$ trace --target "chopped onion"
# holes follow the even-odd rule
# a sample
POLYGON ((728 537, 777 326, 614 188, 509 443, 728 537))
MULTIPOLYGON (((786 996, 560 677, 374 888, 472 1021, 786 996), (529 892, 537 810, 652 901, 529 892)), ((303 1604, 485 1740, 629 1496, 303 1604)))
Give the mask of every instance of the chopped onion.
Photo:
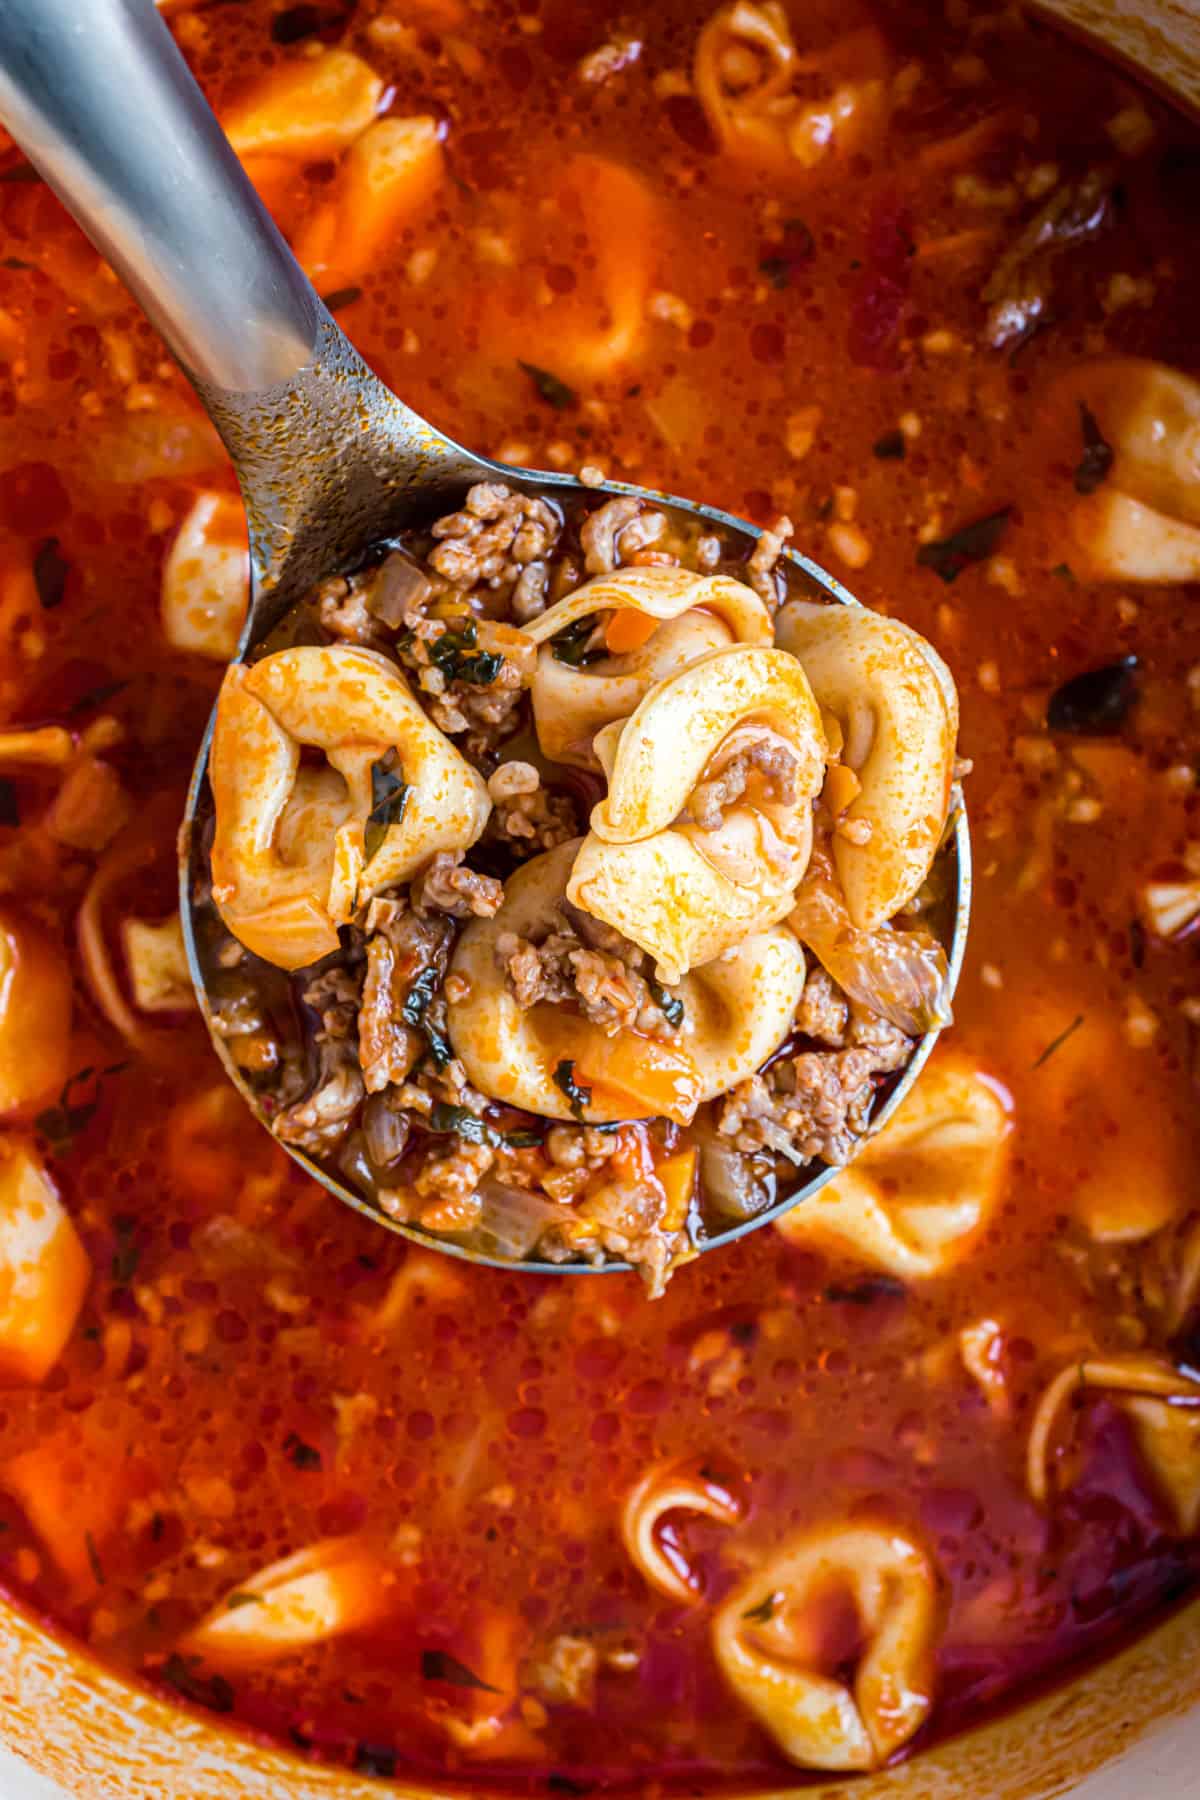
POLYGON ((549 1228, 569 1222, 574 1216, 570 1208, 548 1201, 544 1196, 515 1188, 494 1180, 486 1179, 480 1183, 478 1192, 482 1202, 482 1210, 478 1221, 464 1237, 470 1248, 505 1259, 518 1260, 528 1255, 549 1228))
POLYGON ((700 1149, 700 1176, 702 1192, 710 1208, 724 1219, 742 1220, 752 1218, 775 1203, 776 1195, 775 1174, 768 1161, 762 1157, 738 1152, 715 1139, 702 1142, 700 1149))
POLYGON ((912 1037, 949 1025, 953 1021, 948 999, 948 962, 944 948, 925 927, 899 931, 888 924, 870 932, 854 927, 829 869, 816 856, 799 890, 789 921, 796 934, 848 996, 912 1037))

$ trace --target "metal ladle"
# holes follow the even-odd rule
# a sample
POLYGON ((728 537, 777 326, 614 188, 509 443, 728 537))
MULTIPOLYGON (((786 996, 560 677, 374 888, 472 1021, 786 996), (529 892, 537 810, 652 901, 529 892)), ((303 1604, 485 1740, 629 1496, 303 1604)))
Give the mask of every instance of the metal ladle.
MULTIPOLYGON (((252 597, 237 657, 247 659, 293 603, 323 578, 357 564, 371 545, 455 507, 470 483, 497 478, 557 503, 630 494, 752 546, 760 531, 718 510, 616 482, 586 488, 569 475, 518 470, 474 455, 419 417, 373 375, 319 299, 261 202, 151 0, 0 0, 0 118, 26 155, 124 281, 183 367, 226 445, 239 480, 249 524, 252 597)), ((212 1040, 231 1079, 259 1117, 259 1103, 215 1031, 193 913, 199 870, 192 823, 206 798, 210 722, 193 771, 181 844, 181 908, 193 982, 212 1040)), ((969 836, 961 810, 946 848, 954 905, 949 947, 951 992, 965 949, 970 883, 969 836)), ((498 1261, 390 1219, 303 1152, 288 1151, 337 1198, 392 1229, 434 1248, 481 1262, 498 1261)), ((791 584, 834 603, 857 604, 836 580, 804 555, 788 553, 791 584)), ((708 1240, 729 1242, 815 1193, 837 1171, 819 1167, 778 1205, 708 1240)), ((881 1124, 908 1093, 937 1036, 929 1032, 875 1118, 881 1124)), ((586 1272, 587 1265, 526 1263, 543 1272, 586 1272)))

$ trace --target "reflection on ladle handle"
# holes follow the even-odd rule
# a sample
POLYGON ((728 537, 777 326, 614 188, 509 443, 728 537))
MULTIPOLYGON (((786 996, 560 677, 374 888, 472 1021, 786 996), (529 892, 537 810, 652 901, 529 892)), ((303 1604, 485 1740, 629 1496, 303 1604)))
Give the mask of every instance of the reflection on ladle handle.
POLYGON ((0 0, 0 117, 28 157, 129 287, 191 378, 233 456, 248 508, 255 573, 256 617, 248 623, 247 638, 260 636, 281 603, 366 543, 371 519, 383 530, 400 518, 415 486, 434 492, 480 472, 481 464, 406 407, 372 375, 328 314, 262 204, 151 0, 0 0))
POLYGON ((4 0, 0 7, 0 115, 24 151, 125 282, 194 380, 220 389, 257 390, 288 379, 309 361, 317 335, 319 302, 249 182, 152 0, 4 0))

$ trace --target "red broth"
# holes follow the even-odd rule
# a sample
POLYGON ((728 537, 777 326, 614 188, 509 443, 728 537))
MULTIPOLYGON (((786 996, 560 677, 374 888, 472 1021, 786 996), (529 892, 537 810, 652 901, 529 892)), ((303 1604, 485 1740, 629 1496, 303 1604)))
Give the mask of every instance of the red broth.
MULTIPOLYGON (((755 169, 720 148, 687 76, 705 12, 684 0, 618 13, 556 0, 475 10, 452 0, 288 8, 216 2, 170 9, 173 28, 219 111, 322 41, 358 51, 385 80, 390 114, 443 120, 446 178, 362 271, 332 272, 323 290, 371 364, 422 412, 479 449, 544 467, 591 464, 765 521, 787 512, 800 547, 935 643, 959 680, 977 870, 972 946, 945 1055, 967 1058, 1011 1102, 1015 1133, 1003 1192, 988 1224, 954 1268, 912 1281, 763 1232, 685 1267, 653 1305, 632 1275, 557 1280, 467 1267, 406 1246, 309 1184, 228 1091, 196 1019, 132 1012, 124 1034, 97 1002, 96 944, 80 946, 79 919, 94 914, 120 983, 120 921, 170 912, 174 824, 220 666, 170 646, 158 617, 163 556, 198 492, 234 490, 214 437, 158 341, 13 149, 0 166, 0 701, 6 726, 64 725, 75 743, 69 770, 3 764, 0 899, 49 931, 76 978, 69 1091, 11 1129, 35 1145, 77 1227, 94 1273, 73 1334, 45 1380, 0 1392, 0 1577, 113 1666, 321 1757, 375 1772, 450 1774, 531 1791, 777 1780, 795 1771, 726 1687, 709 1643, 713 1608, 779 1541, 817 1522, 883 1518, 920 1536, 938 1576, 936 1705, 910 1750, 1111 1644, 1195 1582, 1198 1548, 1183 1519, 1200 1463, 1172 1489, 1117 1394, 1083 1391, 1055 1435, 1050 1503, 1030 1498, 1024 1460, 1037 1401, 1061 1367, 1099 1356, 1151 1354, 1200 1367, 1188 1257, 1196 1258, 1195 937, 1158 937, 1138 909, 1147 881, 1196 873, 1200 614, 1185 587, 1088 578, 1069 526, 1085 441, 1054 383, 1098 355, 1151 357, 1195 373, 1197 139, 1152 98, 1044 29, 981 13, 849 0, 788 9, 801 51, 855 41, 888 98, 886 124, 813 168, 755 169), (178 1648, 194 1623, 279 1557, 348 1533, 387 1547, 395 1600, 384 1622, 252 1670, 227 1670, 178 1648), (1051 298, 1026 341, 985 343, 983 284, 1048 192, 1099 167, 1119 190, 1106 228, 1054 255, 1051 298), (703 1598, 681 1606, 650 1589, 622 1546, 621 1501, 650 1465, 679 1456, 703 1466, 741 1502, 736 1526, 678 1514, 664 1530, 703 1598), (1104 735, 1047 729, 1047 703, 1068 677, 1130 657, 1137 698, 1104 735), (570 1700, 547 1698, 542 1667, 564 1637, 595 1667, 570 1700), (988 1319, 998 1327, 992 1398, 963 1364, 960 1333, 988 1319), (947 582, 923 549, 986 517, 997 521, 947 582), (616 35, 627 64, 594 84, 577 65, 616 35), (115 834, 64 823, 68 779, 87 817, 126 815, 115 834)), ((254 159, 253 175, 294 239, 336 190, 338 157, 254 159)), ((859 1625, 835 1604, 819 1633, 831 1669, 854 1664, 859 1625)))

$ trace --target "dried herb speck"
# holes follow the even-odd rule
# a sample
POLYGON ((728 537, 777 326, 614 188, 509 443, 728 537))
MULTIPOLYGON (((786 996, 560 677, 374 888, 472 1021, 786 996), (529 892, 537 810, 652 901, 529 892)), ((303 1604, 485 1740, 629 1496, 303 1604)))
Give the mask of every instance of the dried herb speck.
POLYGON ((916 559, 918 566, 931 568, 945 583, 952 583, 968 566, 985 560, 993 554, 1009 521, 1012 509, 1004 508, 960 528, 946 538, 919 546, 916 559))
POLYGON ((104 1586, 106 1582, 104 1570, 91 1531, 85 1531, 84 1536, 86 1550, 93 1578, 98 1586, 104 1586))
POLYGON ((557 410, 565 410, 574 405, 577 399, 575 391, 550 371, 522 360, 518 360, 518 366, 532 381, 540 398, 557 410))
POLYGON ((322 296, 323 303, 328 311, 335 314, 340 310, 358 301, 363 295, 363 289, 359 286, 350 285, 333 291, 326 295, 322 296))
POLYGON ((234 1689, 221 1674, 203 1674, 201 1659, 173 1653, 167 1659, 161 1671, 162 1679, 192 1703, 219 1713, 232 1712, 235 1702, 234 1689))
POLYGON ((132 1279, 139 1265, 141 1252, 136 1242, 136 1221, 128 1216, 119 1216, 113 1221, 116 1241, 109 1272, 115 1285, 127 1285, 132 1279))
POLYGON ((466 1665, 449 1653, 441 1650, 424 1650, 421 1656, 421 1668, 422 1678, 427 1681, 439 1681, 453 1686, 495 1693, 501 1691, 485 1682, 466 1665))
POLYGON ((105 1067, 98 1072, 90 1065, 75 1072, 65 1082, 57 1103, 36 1115, 34 1125, 53 1153, 61 1155, 70 1151, 77 1135, 89 1125, 99 1105, 104 1080, 124 1070, 129 1065, 123 1061, 105 1067), (84 1100, 76 1098, 77 1093, 92 1084, 91 1096, 84 1100))
POLYGON ((320 1470, 323 1466, 321 1452, 304 1442, 296 1433, 291 1432, 285 1437, 283 1445, 284 1452, 297 1470, 308 1472, 320 1470))
POLYGON ((576 1081, 574 1073, 575 1065, 573 1060, 565 1059, 558 1063, 553 1073, 553 1080, 567 1099, 571 1112, 575 1118, 582 1121, 592 1097, 592 1089, 581 1085, 576 1081))
POLYGON ((684 1005, 682 1000, 677 994, 673 994, 655 980, 651 978, 649 985, 652 998, 668 1023, 674 1027, 680 1026, 684 1019, 684 1005))
POLYGON ((40 604, 44 610, 51 610, 61 605, 64 598, 69 570, 69 565, 62 555, 59 540, 55 537, 48 537, 39 544, 33 559, 33 574, 40 604))
POLYGON ((904 460, 906 455, 907 441, 902 431, 896 429, 886 433, 876 440, 872 448, 874 457, 881 460, 904 460))
POLYGON ((1074 472, 1074 487, 1080 495, 1090 495, 1101 485, 1110 473, 1114 458, 1112 447, 1104 437, 1094 416, 1085 402, 1079 401, 1080 422, 1084 448, 1081 458, 1074 472))
POLYGON ((887 1275, 869 1276, 852 1284, 833 1284, 825 1289, 824 1296, 827 1301, 862 1306, 867 1306, 882 1300, 902 1299, 906 1297, 906 1288, 900 1280, 887 1275))
POLYGON ((360 1742, 355 1747, 353 1768, 356 1773, 388 1779, 395 1776, 399 1754, 391 1747, 360 1742))
POLYGON ((436 1133, 448 1133, 456 1135, 465 1141, 478 1144, 495 1145, 499 1140, 499 1135, 494 1128, 468 1108, 438 1101, 433 1105, 427 1121, 429 1129, 436 1133))
POLYGON ((779 1602, 780 1596, 774 1592, 766 1594, 763 1600, 743 1613, 743 1619, 756 1623, 767 1623, 773 1618, 779 1602))
POLYGON ((1084 1021, 1084 1015, 1080 1014, 1044 1048, 1032 1065, 1032 1069, 1036 1070, 1044 1065, 1069 1039, 1082 1025, 1084 1021))

